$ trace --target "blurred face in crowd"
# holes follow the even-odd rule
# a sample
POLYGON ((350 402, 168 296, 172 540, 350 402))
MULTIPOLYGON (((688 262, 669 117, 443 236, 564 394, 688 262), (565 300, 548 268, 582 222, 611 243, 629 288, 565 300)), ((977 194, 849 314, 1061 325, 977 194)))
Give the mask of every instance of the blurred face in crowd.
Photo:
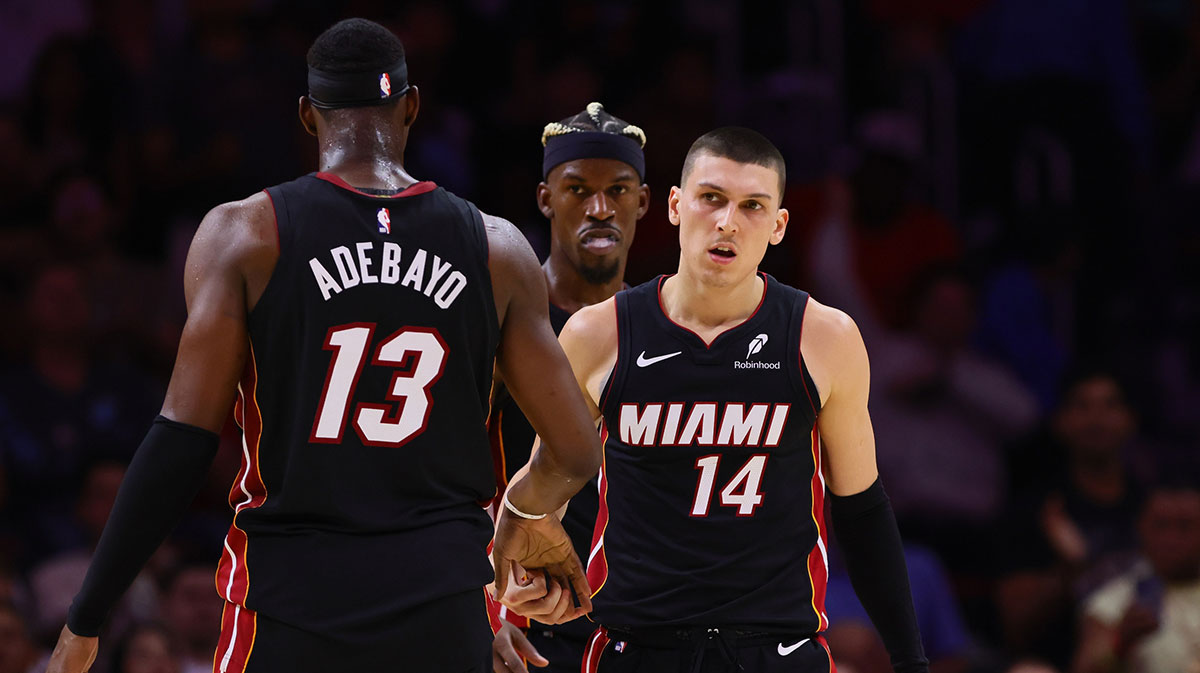
POLYGON ((953 352, 961 349, 967 345, 976 323, 974 296, 972 289, 965 281, 954 277, 945 277, 934 282, 924 293, 916 309, 915 324, 917 333, 934 348, 943 352, 953 352))
POLYGON ((551 255, 561 255, 590 284, 603 284, 619 277, 622 273, 638 220, 645 214, 649 203, 649 188, 642 183, 633 167, 621 161, 612 159, 588 158, 566 162, 552 168, 546 182, 539 184, 537 194, 539 209, 551 222, 551 255))
POLYGON ((94 253, 96 247, 105 243, 109 235, 112 222, 111 211, 107 197, 98 183, 92 178, 80 176, 64 182, 55 194, 52 212, 52 227, 59 237, 73 248, 85 253, 94 253))
POLYGON ((27 307, 30 326, 37 339, 54 343, 73 343, 85 338, 90 318, 90 309, 81 273, 72 267, 58 266, 43 271, 36 279, 27 297, 27 307))
POLYGON ((220 625, 223 603, 213 588, 213 568, 196 566, 182 569, 167 590, 163 607, 163 616, 181 639, 189 652, 212 651, 215 647, 220 625))
POLYGON ((177 673, 181 670, 180 659, 167 635, 162 629, 155 627, 142 627, 130 637, 127 648, 117 673, 177 673))
POLYGON ((1054 426, 1059 439, 1067 446, 1073 457, 1084 460, 1097 458, 1108 459, 1116 456, 1132 436, 1135 428, 1135 419, 1116 380, 1106 376, 1097 376, 1079 382, 1068 391, 1056 416, 1054 426))
POLYGON ((679 272, 711 286, 726 287, 735 285, 756 271, 769 245, 778 244, 784 236, 788 219, 788 210, 780 208, 780 174, 767 166, 743 163, 706 153, 694 157, 690 172, 684 176, 683 186, 672 188, 668 201, 670 222, 679 227, 681 252, 679 272))
POLYGON ((92 468, 88 473, 78 501, 78 518, 83 524, 93 542, 98 541, 100 535, 115 503, 116 496, 126 469, 118 463, 102 463, 92 468))
POLYGON ((1144 552, 1160 577, 1169 582, 1186 582, 1200 577, 1200 490, 1161 490, 1153 493, 1144 507, 1139 526, 1144 552))
POLYGON ((4 606, 0 611, 0 673, 26 673, 36 660, 37 654, 25 623, 17 613, 9 606, 4 606))

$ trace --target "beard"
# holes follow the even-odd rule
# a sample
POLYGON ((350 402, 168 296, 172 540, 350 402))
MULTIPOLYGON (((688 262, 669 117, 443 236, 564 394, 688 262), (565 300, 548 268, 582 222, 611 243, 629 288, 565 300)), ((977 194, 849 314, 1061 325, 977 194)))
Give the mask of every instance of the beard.
POLYGON ((620 265, 618 260, 615 259, 610 261, 605 260, 601 260, 591 263, 584 262, 579 265, 578 270, 585 282, 592 285, 602 285, 612 281, 617 277, 620 265))

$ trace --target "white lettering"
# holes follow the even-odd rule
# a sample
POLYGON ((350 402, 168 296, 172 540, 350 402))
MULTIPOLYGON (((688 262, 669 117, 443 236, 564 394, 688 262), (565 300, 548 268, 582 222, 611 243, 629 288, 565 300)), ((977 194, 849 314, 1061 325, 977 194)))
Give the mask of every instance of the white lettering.
POLYGON ((314 257, 309 262, 315 278, 322 293, 324 301, 328 301, 332 293, 336 294, 342 291, 332 276, 318 260, 314 257))
POLYGON ((418 249, 411 262, 408 270, 401 284, 419 291, 421 290, 426 260, 426 252, 422 249, 418 249))
POLYGON ((369 242, 359 242, 356 246, 359 265, 361 272, 361 279, 364 284, 373 283, 378 283, 378 277, 372 274, 369 270, 372 260, 367 257, 366 253, 373 248, 373 243, 369 242))
POLYGON ((340 246, 330 250, 342 281, 343 288, 348 289, 358 285, 360 281, 359 275, 350 250, 344 246, 340 246))
POLYGON ((440 279, 444 276, 451 266, 449 261, 440 266, 441 260, 437 255, 433 255, 433 262, 430 277, 424 288, 424 294, 428 297, 440 279))
POLYGON ((702 445, 712 445, 715 437, 715 420, 717 412, 717 403, 698 403, 693 406, 678 444, 685 446, 695 443, 702 445))
POLYGON ((467 282, 465 277, 460 271, 453 271, 440 288, 434 298, 435 303, 442 309, 448 308, 466 286, 467 282))
POLYGON ((648 446, 653 445, 663 404, 654 403, 646 405, 639 418, 637 404, 622 404, 620 414, 620 436, 623 443, 630 445, 648 446))
POLYGON ((769 407, 769 404, 755 404, 751 406, 749 414, 745 416, 744 405, 740 403, 731 403, 726 406, 717 442, 720 445, 744 445, 758 446, 769 407))
POLYGON ((387 284, 396 284, 400 278, 400 271, 399 267, 401 256, 401 249, 399 245, 393 242, 387 241, 383 243, 383 252, 382 263, 380 273, 380 282, 387 284))
POLYGON ((790 409, 790 404, 776 404, 772 416, 766 439, 765 446, 771 447, 778 446, 783 431, 786 425, 787 416, 790 409))
POLYGON ((683 409, 685 405, 682 403, 670 403, 667 407, 667 415, 661 441, 661 445, 674 445, 677 437, 683 409))

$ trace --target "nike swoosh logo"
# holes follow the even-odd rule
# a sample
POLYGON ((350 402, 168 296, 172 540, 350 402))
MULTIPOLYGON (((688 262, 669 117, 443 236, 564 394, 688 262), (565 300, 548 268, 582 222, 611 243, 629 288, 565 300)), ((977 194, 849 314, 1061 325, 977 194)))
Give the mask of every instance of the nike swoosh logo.
POLYGON ((681 351, 677 351, 672 353, 667 354, 650 358, 645 358, 645 350, 639 356, 637 360, 637 365, 640 367, 645 367, 681 354, 681 351))
POLYGON ((781 642, 778 646, 778 653, 782 656, 786 656, 811 640, 806 638, 790 646, 786 647, 781 642))

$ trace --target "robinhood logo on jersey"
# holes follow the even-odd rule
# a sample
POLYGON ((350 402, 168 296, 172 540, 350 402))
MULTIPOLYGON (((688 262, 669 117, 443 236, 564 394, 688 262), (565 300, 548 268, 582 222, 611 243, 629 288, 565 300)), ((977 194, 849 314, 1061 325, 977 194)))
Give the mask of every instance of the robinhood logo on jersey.
POLYGON ((766 369, 777 370, 781 368, 781 364, 779 361, 773 362, 766 362, 759 360, 751 360, 751 357, 761 352, 769 339, 768 334, 759 334, 752 339, 748 345, 746 358, 742 361, 734 361, 733 365, 735 369, 766 369))

